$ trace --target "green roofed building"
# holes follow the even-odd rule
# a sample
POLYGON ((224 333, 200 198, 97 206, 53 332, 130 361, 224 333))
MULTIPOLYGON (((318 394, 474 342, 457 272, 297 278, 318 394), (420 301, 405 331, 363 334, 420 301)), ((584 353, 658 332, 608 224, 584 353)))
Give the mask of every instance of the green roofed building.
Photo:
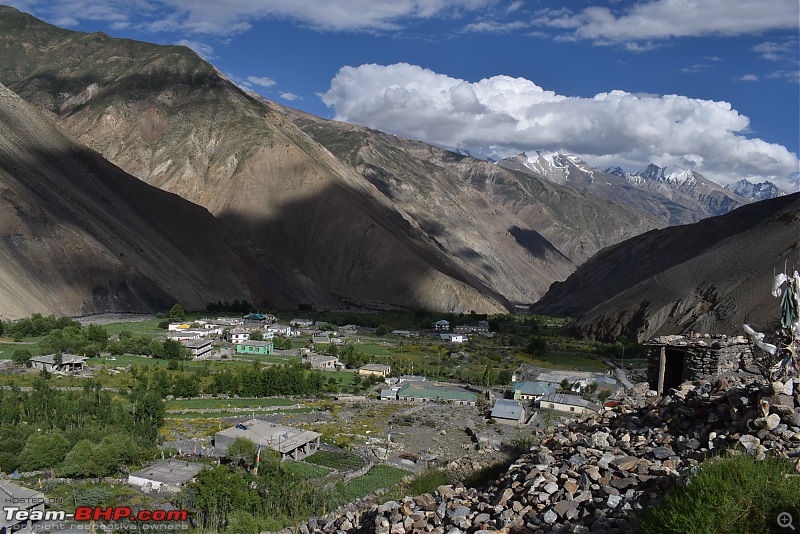
POLYGON ((472 406, 476 404, 477 400, 477 395, 462 388, 452 387, 443 387, 435 386, 427 382, 405 382, 402 387, 398 390, 397 395, 398 400, 402 400, 416 402, 427 402, 442 401, 451 402, 456 404, 472 406))
POLYGON ((235 343, 236 351, 238 354, 273 355, 274 346, 272 341, 252 341, 248 340, 235 343))

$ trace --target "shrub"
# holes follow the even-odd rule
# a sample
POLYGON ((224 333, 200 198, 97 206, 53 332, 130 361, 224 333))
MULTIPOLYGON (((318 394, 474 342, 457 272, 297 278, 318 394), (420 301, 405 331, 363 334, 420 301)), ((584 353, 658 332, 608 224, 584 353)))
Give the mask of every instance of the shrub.
POLYGON ((696 532, 701 533, 729 532, 760 533, 778 531, 777 518, 781 512, 787 512, 800 519, 800 478, 794 470, 791 462, 785 459, 768 457, 763 461, 757 461, 751 456, 742 454, 730 455, 704 461, 696 475, 681 483, 667 494, 665 501, 651 510, 643 519, 642 531, 649 534, 696 532))

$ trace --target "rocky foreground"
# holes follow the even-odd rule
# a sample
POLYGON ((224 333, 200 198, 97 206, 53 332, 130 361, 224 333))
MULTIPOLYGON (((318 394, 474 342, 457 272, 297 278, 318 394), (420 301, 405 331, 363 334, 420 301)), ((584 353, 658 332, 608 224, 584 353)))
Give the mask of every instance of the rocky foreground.
POLYGON ((603 413, 561 428, 518 459, 491 487, 481 490, 459 486, 440 486, 435 492, 379 504, 357 503, 321 518, 313 518, 289 531, 305 534, 313 532, 374 532, 384 534, 426 532, 446 534, 504 532, 625 532, 635 528, 643 511, 655 504, 673 482, 703 459, 726 449, 740 449, 762 458, 769 454, 794 458, 800 471, 800 379, 763 385, 750 376, 687 383, 662 398, 647 391, 647 384, 639 384, 615 407, 603 413))

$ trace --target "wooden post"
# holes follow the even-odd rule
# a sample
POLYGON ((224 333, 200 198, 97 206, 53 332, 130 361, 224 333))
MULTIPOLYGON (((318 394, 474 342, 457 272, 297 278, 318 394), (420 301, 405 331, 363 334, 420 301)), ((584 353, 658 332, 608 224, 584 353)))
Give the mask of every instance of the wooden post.
POLYGON ((664 383, 666 364, 666 346, 661 346, 659 353, 659 368, 658 375, 657 390, 658 394, 663 394, 664 387, 664 383))

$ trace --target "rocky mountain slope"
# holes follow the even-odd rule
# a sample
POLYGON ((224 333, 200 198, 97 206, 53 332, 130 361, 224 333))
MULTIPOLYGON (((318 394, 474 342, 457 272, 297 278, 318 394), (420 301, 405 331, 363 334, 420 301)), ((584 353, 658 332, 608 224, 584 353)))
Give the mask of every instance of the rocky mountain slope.
POLYGON ((703 332, 739 332, 743 322, 762 324, 777 316, 777 301, 769 294, 774 272, 800 265, 800 192, 773 199, 746 205, 726 215, 705 219, 697 223, 652 231, 603 250, 583 265, 563 283, 555 283, 534 309, 540 313, 560 314, 578 317, 576 328, 585 337, 606 339, 624 335, 632 339, 644 340, 658 333, 677 333, 691 329, 703 332))
POLYGON ((452 153, 346 125, 310 120, 298 127, 298 118, 273 103, 260 101, 240 90, 188 48, 157 45, 59 29, 10 8, 0 8, 0 80, 54 119, 65 132, 140 179, 202 205, 259 248, 270 251, 327 290, 350 299, 422 306, 430 309, 493 312, 537 300, 554 280, 561 280, 598 249, 659 225, 656 221, 636 211, 582 193, 509 172, 471 158, 455 158, 452 153))
POLYGON ((518 220, 522 223, 504 223, 500 230, 509 232, 527 250, 545 250, 552 245, 576 264, 580 264, 601 248, 660 225, 657 221, 640 212, 533 176, 508 170, 488 162, 360 126, 322 119, 302 112, 270 103, 272 107, 285 113, 306 133, 346 164, 375 185, 384 195, 403 206, 425 228, 442 227, 435 231, 437 239, 450 239, 461 231, 457 223, 449 227, 443 224, 455 209, 474 213, 475 206, 465 201, 470 197, 480 199, 478 206, 492 206, 482 224, 493 223, 501 213, 518 220))
POLYGON ((758 201, 773 198, 787 194, 786 192, 776 186, 772 182, 766 181, 755 184, 745 179, 743 179, 724 187, 726 189, 743 198, 753 201, 758 201))
POLYGON ((34 312, 76 315, 106 311, 160 311, 178 302, 191 309, 203 309, 208 301, 245 299, 263 305, 287 307, 317 299, 333 303, 334 299, 268 256, 256 254, 230 232, 205 209, 130 176, 95 153, 67 139, 50 120, 4 86, 0 86, 0 318, 17 318, 34 312))
POLYGON ((728 449, 739 449, 763 460, 766 454, 790 458, 800 468, 800 378, 762 386, 748 377, 730 377, 684 384, 666 397, 649 396, 647 384, 639 384, 612 409, 563 426, 543 438, 518 459, 490 486, 480 489, 449 485, 439 486, 436 491, 377 505, 362 501, 320 518, 314 518, 285 533, 358 532, 384 534, 414 532, 454 533, 475 532, 527 533, 532 532, 635 532, 645 512, 657 503, 680 475, 685 475, 701 461, 728 449))

